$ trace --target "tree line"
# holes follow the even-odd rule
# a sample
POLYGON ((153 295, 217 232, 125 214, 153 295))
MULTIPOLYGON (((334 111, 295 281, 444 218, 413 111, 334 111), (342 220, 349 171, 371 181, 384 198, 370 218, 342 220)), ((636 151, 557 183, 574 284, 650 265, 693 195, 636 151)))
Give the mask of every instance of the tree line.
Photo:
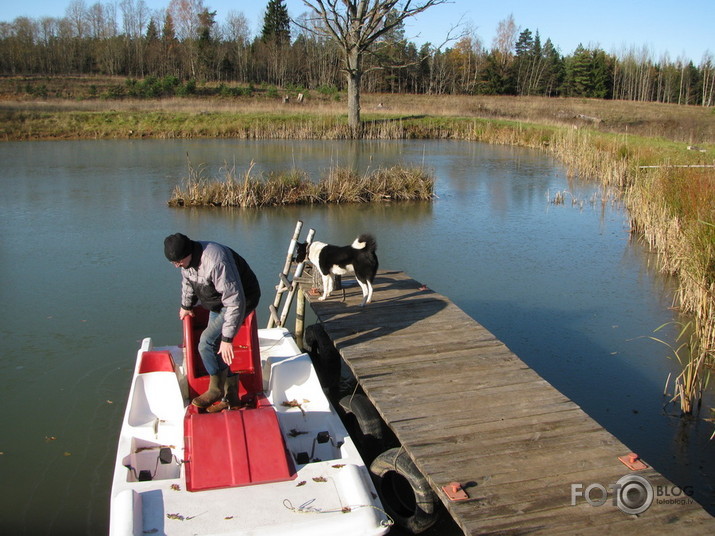
MULTIPOLYGON (((64 17, 18 18, 11 22, 0 22, 0 75, 104 75, 251 86, 258 85, 341 91, 346 87, 340 47, 305 14, 291 20, 283 0, 268 0, 260 35, 252 36, 247 19, 239 12, 230 12, 222 23, 201 0, 169 0, 166 9, 150 11, 143 0, 125 0, 87 4, 82 0, 71 0, 64 17)), ((365 56, 361 81, 362 91, 396 93, 559 96, 647 101, 708 106, 715 106, 715 63, 709 51, 698 65, 683 57, 672 61, 667 55, 655 61, 647 48, 624 50, 619 55, 580 45, 571 53, 564 56, 552 41, 529 29, 518 28, 512 16, 500 22, 492 46, 487 48, 474 31, 465 31, 441 45, 429 43, 418 46, 407 39, 401 23, 379 37, 365 56)))

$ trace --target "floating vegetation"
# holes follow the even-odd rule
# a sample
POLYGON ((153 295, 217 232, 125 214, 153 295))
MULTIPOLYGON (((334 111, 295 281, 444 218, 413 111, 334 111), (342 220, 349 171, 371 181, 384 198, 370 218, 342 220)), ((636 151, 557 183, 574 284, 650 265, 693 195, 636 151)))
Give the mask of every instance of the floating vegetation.
POLYGON ((550 191, 547 191, 547 198, 549 202, 554 205, 565 205, 569 203, 573 206, 582 209, 587 205, 594 207, 599 206, 604 207, 609 204, 614 205, 619 201, 620 196, 617 191, 612 188, 605 188, 598 192, 593 192, 590 197, 580 197, 573 194, 569 190, 558 191, 552 196, 550 191))
POLYGON ((183 181, 183 186, 176 186, 167 205, 174 207, 195 207, 199 206, 251 208, 270 206, 309 204, 367 203, 381 201, 404 201, 429 200, 434 198, 434 177, 422 167, 395 166, 387 168, 378 168, 361 175, 352 169, 336 167, 328 170, 327 175, 316 181, 300 170, 292 170, 280 173, 255 174, 253 161, 242 177, 238 177, 235 168, 226 166, 222 169, 223 179, 209 179, 203 176, 203 170, 193 168, 189 163, 189 177, 183 181))

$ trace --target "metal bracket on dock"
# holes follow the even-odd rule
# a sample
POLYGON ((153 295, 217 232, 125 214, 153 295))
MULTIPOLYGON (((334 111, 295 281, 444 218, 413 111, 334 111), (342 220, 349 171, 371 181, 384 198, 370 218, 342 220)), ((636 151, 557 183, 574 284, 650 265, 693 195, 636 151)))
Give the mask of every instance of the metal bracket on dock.
POLYGON ((467 493, 463 489, 461 484, 457 482, 452 482, 447 485, 442 487, 442 489, 450 500, 455 501, 467 500, 469 497, 467 493))
POLYGON ((627 455, 618 457, 619 460, 632 470, 640 470, 648 468, 648 465, 644 463, 636 453, 631 452, 627 455))

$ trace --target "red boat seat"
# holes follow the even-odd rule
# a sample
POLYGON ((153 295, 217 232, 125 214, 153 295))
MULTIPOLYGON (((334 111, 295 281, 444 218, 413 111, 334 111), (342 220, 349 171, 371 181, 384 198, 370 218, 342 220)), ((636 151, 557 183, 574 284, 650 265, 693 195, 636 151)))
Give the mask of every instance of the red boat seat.
POLYGON ((259 405, 259 407, 216 413, 199 413, 191 406, 184 419, 186 476, 186 489, 192 492, 213 489, 291 480, 297 475, 280 430, 275 409, 269 405, 259 405))
MULTIPOLYGON (((234 353, 234 359, 230 366, 231 371, 239 373, 239 397, 254 398, 256 394, 263 392, 263 381, 261 369, 257 319, 255 311, 252 311, 245 319, 233 341, 234 353)), ((183 321, 184 337, 184 345, 186 352, 186 372, 191 398, 200 395, 208 389, 209 381, 208 375, 198 352, 198 343, 202 332, 208 324, 209 311, 201 307, 195 307, 193 316, 186 316, 183 321)))
POLYGON ((152 372, 175 372, 173 359, 169 351, 146 351, 142 353, 139 370, 139 374, 142 374, 152 372))

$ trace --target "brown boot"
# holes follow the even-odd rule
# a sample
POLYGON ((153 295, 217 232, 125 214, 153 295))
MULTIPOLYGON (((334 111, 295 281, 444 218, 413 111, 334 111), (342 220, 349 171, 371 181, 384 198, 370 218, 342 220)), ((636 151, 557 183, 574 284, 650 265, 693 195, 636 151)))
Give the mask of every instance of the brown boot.
POLYGON ((238 374, 227 377, 224 386, 224 396, 221 401, 208 407, 206 411, 210 413, 216 413, 228 409, 239 409, 242 407, 242 403, 238 395, 238 374))
POLYGON ((192 400, 192 404, 202 409, 206 409, 215 402, 222 398, 224 389, 224 385, 226 380, 228 369, 226 368, 219 372, 218 374, 210 376, 210 381, 208 390, 206 392, 192 400))
POLYGON ((237 409, 242 407, 242 402, 238 394, 238 374, 227 377, 225 385, 225 399, 230 409, 237 409))

